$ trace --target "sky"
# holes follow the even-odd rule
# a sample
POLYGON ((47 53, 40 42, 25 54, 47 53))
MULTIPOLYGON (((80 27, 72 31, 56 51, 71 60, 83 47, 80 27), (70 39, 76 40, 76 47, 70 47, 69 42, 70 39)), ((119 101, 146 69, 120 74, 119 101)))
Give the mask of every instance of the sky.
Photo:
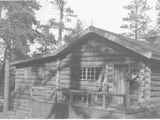
MULTIPOLYGON (((124 23, 122 20, 122 18, 127 16, 127 11, 122 7, 126 5, 127 5, 129 0, 66 0, 67 2, 67 6, 71 7, 85 26, 88 26, 93 25, 100 28, 117 33, 122 33, 123 31, 124 30, 119 27, 124 23)), ((37 12, 36 13, 37 18, 41 21, 42 24, 46 24, 48 20, 56 15, 57 13, 56 11, 51 4, 49 4, 48 0, 39 0, 42 6, 40 10, 37 12)), ((153 10, 149 12, 149 14, 154 22, 155 18, 156 20, 156 12, 153 10)), ((154 8, 155 2, 155 0, 149 0, 149 4, 154 8)), ((155 24, 153 21, 151 24, 155 24)))

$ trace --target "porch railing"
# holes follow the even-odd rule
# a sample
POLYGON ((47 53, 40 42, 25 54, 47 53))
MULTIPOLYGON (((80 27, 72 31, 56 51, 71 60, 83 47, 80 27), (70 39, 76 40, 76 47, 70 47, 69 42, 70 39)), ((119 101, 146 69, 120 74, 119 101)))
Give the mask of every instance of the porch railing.
POLYGON ((119 100, 119 97, 121 99, 122 103, 121 105, 126 106, 126 96, 123 94, 115 94, 109 93, 111 94, 104 92, 92 91, 74 90, 70 90, 66 91, 67 90, 63 91, 67 96, 68 98, 69 103, 76 106, 80 106, 82 107, 83 105, 88 107, 95 106, 100 106, 97 108, 101 108, 103 109, 107 108, 107 106, 111 105, 113 102, 113 99, 115 99, 114 102, 116 99, 115 100, 116 96, 118 99, 116 100, 119 100), (98 100, 97 103, 94 103, 94 99, 97 99, 98 100), (83 101, 83 104, 84 105, 78 103, 82 103, 83 101))

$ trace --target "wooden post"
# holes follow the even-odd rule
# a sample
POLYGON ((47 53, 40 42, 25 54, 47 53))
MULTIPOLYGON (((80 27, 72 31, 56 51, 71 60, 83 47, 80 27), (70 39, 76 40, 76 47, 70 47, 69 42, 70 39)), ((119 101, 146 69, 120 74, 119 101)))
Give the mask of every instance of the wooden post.
POLYGON ((103 95, 103 107, 105 110, 106 106, 106 94, 105 93, 101 94, 103 95))
POLYGON ((71 106, 73 99, 73 97, 72 93, 69 93, 69 103, 71 106))
POLYGON ((9 60, 6 59, 5 62, 5 66, 4 70, 5 68, 4 73, 4 101, 3 112, 7 112, 9 108, 9 60))
MULTIPOLYGON (((124 100, 125 104, 124 102, 126 108, 128 108, 128 107, 130 103, 130 98, 129 91, 130 93, 129 89, 130 89, 128 78, 129 79, 128 75, 125 83, 126 87, 126 95, 124 96, 124 100)), ((129 62, 128 67, 128 73, 131 74, 131 66, 129 62)))
POLYGON ((60 93, 59 88, 60 90, 60 66, 59 68, 60 64, 60 60, 58 58, 57 63, 57 67, 56 80, 56 89, 59 90, 57 91, 56 94, 57 98, 56 96, 56 101, 57 103, 59 99, 62 99, 57 97, 60 97, 58 95, 58 91, 59 91, 60 93))
POLYGON ((56 86, 58 90, 60 87, 60 60, 58 60, 57 63, 57 68, 56 81, 56 86))
POLYGON ((88 108, 89 105, 89 94, 87 92, 86 99, 87 97, 86 102, 88 108))

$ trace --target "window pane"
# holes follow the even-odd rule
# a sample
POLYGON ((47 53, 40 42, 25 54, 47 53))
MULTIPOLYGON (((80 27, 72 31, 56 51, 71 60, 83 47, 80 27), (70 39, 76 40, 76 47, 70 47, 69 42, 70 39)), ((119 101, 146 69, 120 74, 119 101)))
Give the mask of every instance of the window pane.
POLYGON ((91 68, 91 80, 95 80, 95 78, 94 75, 95 77, 94 73, 94 69, 96 68, 91 68))
POLYGON ((83 67, 82 69, 81 67, 80 78, 82 80, 90 80, 88 81, 92 80, 95 81, 93 80, 98 80, 98 78, 102 69, 102 67, 83 67))
POLYGON ((91 68, 88 68, 87 75, 87 80, 91 80, 91 74, 90 76, 91 68))

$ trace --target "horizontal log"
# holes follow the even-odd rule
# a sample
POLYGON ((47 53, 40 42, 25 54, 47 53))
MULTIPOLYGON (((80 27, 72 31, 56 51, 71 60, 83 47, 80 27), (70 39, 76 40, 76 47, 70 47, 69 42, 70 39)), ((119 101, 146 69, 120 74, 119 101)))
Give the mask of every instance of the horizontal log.
POLYGON ((24 88, 26 86, 32 86, 33 83, 23 82, 16 82, 16 88, 24 88))
POLYGON ((160 92, 154 92, 156 91, 152 92, 151 91, 151 96, 160 96, 160 92))
POLYGON ((16 72, 15 75, 18 76, 24 76, 26 74, 23 72, 16 72))
MULTIPOLYGON (((87 84, 92 85, 99 85, 102 84, 97 82, 97 81, 77 81, 83 85, 84 83, 84 85, 86 84, 89 85, 87 84)), ((70 83, 71 81, 70 80, 66 80, 62 81, 62 80, 59 82, 66 83, 70 83)), ((75 81, 74 81, 72 82, 77 82, 75 81)))
POLYGON ((33 86, 32 89, 43 90, 50 90, 54 88, 50 86, 49 86, 33 86))
MULTIPOLYGON (((101 57, 97 58, 99 57, 83 57, 78 60, 86 62, 85 61, 97 62, 95 61, 103 62, 106 60, 103 58, 99 58, 101 57)), ((75 63, 79 62, 80 61, 76 60, 75 63)))
POLYGON ((24 73, 25 69, 26 68, 17 68, 16 71, 21 72, 23 71, 24 73))
POLYGON ((71 71, 70 69, 64 69, 60 71, 60 75, 66 75, 64 74, 69 75, 70 75, 71 71))
POLYGON ((20 81, 24 81, 26 80, 21 78, 17 78, 16 77, 15 82, 20 81))
POLYGON ((37 89, 32 89, 32 94, 36 94, 34 95, 39 94, 49 94, 53 92, 51 91, 55 91, 55 89, 45 90, 46 89, 41 90, 37 89))
POLYGON ((160 78, 160 73, 159 75, 155 75, 151 74, 151 77, 154 78, 160 78))
POLYGON ((70 75, 61 75, 60 78, 60 80, 66 80, 64 79, 70 80, 71 76, 70 78, 70 75))
POLYGON ((38 79, 36 77, 32 77, 26 78, 20 76, 16 76, 15 79, 17 81, 32 81, 38 79))
POLYGON ((157 85, 155 86, 160 85, 160 82, 158 81, 151 81, 151 86, 154 85, 152 86, 157 85))
POLYGON ((151 88, 156 87, 160 87, 160 85, 155 84, 151 84, 151 88))
POLYGON ((160 87, 151 87, 151 91, 160 91, 160 87))
MULTIPOLYGON (((99 90, 99 88, 94 86, 81 86, 78 88, 82 89, 91 90, 95 90, 93 91, 99 90)), ((64 88, 70 88, 72 87, 68 84, 61 84, 60 86, 64 88)))
MULTIPOLYGON (((22 99, 23 98, 22 94, 24 95, 28 95, 28 97, 31 93, 31 92, 26 90, 24 91, 23 92, 23 93, 19 93, 21 97, 22 95, 22 99)), ((18 93, 18 92, 17 91, 17 93, 18 93)))
POLYGON ((27 77, 25 76, 15 76, 16 79, 26 79, 24 80, 31 78, 31 79, 34 78, 33 79, 37 77, 32 77, 28 76, 27 77))
POLYGON ((56 61, 52 61, 54 62, 45 63, 45 64, 47 67, 52 66, 57 66, 57 65, 56 61))
POLYGON ((15 79, 18 80, 25 80, 25 77, 23 76, 16 76, 15 79))
POLYGON ((19 109, 17 109, 16 112, 16 117, 20 118, 18 117, 21 116, 23 118, 27 117, 30 113, 31 115, 31 111, 26 111, 19 109))
POLYGON ((20 103, 24 105, 28 105, 30 101, 31 100, 26 100, 22 99, 21 98, 20 103))
POLYGON ((160 78, 151 78, 151 81, 157 82, 156 81, 158 82, 159 80, 160 82, 160 78))
MULTIPOLYGON (((87 84, 89 85, 86 84, 82 85, 84 84, 80 84, 79 87, 81 88, 85 87, 83 88, 97 88, 101 86, 99 85, 91 85, 87 84)), ((67 83, 60 83, 60 85, 65 85, 71 87, 71 84, 67 83)), ((75 84, 76 84, 76 83, 75 82, 75 84)))
POLYGON ((151 76, 151 80, 160 81, 160 76, 151 76))
POLYGON ((158 72, 153 72, 152 71, 151 76, 160 76, 160 73, 158 72))
MULTIPOLYGON (((71 72, 69 71, 60 71, 60 77, 65 77, 63 78, 68 77, 70 78, 71 76, 71 72)), ((78 77, 78 76, 77 75, 77 77, 78 77)))
POLYGON ((86 61, 81 61, 80 64, 82 66, 94 66, 92 65, 97 66, 105 65, 104 64, 104 62, 101 62, 97 61, 99 62, 88 61, 84 62, 86 61))
POLYGON ((16 84, 32 84, 33 82, 34 81, 28 80, 22 80, 16 79, 16 84))
POLYGON ((20 105, 19 106, 16 110, 16 112, 23 113, 27 113, 31 112, 31 108, 23 107, 20 105))
POLYGON ((21 95, 16 97, 16 99, 21 99, 22 100, 27 99, 25 100, 30 100, 31 98, 30 94, 21 94, 21 95))
POLYGON ((30 100, 21 98, 22 99, 15 98, 15 102, 19 102, 17 103, 22 102, 28 103, 26 102, 28 102, 29 104, 30 100))
POLYGON ((31 113, 31 110, 25 110, 21 108, 20 108, 16 110, 16 116, 22 115, 20 116, 27 117, 25 116, 31 113))
POLYGON ((51 86, 56 84, 56 79, 54 80, 49 81, 45 84, 47 85, 50 85, 51 86))
POLYGON ((30 103, 19 103, 19 106, 16 107, 21 108, 19 107, 23 108, 27 110, 30 109, 29 104, 30 103))
POLYGON ((152 96, 151 98, 151 102, 158 102, 159 104, 160 99, 160 95, 159 97, 155 96, 152 96))
POLYGON ((54 90, 49 90, 51 91, 46 92, 48 91, 32 91, 32 96, 42 96, 47 97, 53 93, 53 91, 56 91, 54 90))

